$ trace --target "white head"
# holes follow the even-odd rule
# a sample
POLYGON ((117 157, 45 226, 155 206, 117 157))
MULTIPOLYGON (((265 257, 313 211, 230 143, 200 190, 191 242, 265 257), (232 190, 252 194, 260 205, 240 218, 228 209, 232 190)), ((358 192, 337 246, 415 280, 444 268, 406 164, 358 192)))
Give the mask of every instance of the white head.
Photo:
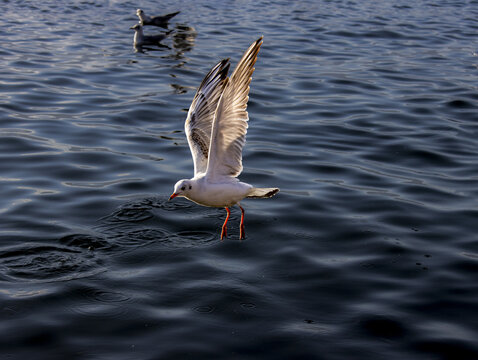
POLYGON ((140 21, 141 22, 145 20, 146 18, 144 11, 141 9, 137 9, 136 14, 139 17, 140 21))
POLYGON ((139 24, 137 24, 133 26, 129 29, 132 29, 136 31, 137 32, 142 32, 142 26, 139 24))
POLYGON ((129 29, 133 29, 135 32, 133 42, 134 42, 134 46, 141 46, 143 43, 144 37, 142 27, 140 24, 137 24, 133 26, 129 29))
POLYGON ((182 179, 177 182, 174 187, 174 191, 172 195, 170 196, 169 200, 171 200, 178 196, 181 197, 187 197, 190 192, 194 191, 195 185, 193 181, 186 179, 182 179))

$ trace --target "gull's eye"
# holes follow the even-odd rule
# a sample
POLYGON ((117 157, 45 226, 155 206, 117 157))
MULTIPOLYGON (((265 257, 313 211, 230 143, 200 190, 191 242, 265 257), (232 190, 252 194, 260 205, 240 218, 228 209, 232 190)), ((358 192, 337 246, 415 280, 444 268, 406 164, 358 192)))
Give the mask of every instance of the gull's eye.
POLYGON ((191 184, 189 187, 189 190, 193 189, 192 188, 191 184))
POLYGON ((184 191, 185 190, 185 186, 182 186, 181 189, 182 190, 184 191))

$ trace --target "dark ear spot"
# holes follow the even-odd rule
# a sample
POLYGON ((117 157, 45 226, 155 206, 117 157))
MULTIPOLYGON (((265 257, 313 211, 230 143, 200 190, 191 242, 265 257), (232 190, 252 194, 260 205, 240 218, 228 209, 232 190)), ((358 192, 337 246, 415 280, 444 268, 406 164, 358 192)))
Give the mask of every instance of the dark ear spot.
POLYGON ((192 188, 192 187, 193 186, 189 185, 189 190, 193 189, 192 188))

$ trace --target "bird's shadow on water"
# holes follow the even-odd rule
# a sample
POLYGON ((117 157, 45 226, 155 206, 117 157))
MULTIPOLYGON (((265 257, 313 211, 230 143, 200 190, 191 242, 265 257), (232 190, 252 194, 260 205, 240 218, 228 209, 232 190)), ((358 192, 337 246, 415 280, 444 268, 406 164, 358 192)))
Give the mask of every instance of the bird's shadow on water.
POLYGON ((168 197, 147 197, 128 201, 109 214, 97 220, 96 225, 84 232, 71 233, 56 239, 32 239, 13 245, 0 247, 0 282, 17 283, 39 283, 65 281, 92 276, 107 271, 110 259, 146 246, 154 247, 154 251, 161 253, 189 248, 198 248, 210 246, 220 243, 217 230, 212 223, 204 223, 204 211, 217 213, 217 209, 202 208, 183 200, 168 202, 168 197))

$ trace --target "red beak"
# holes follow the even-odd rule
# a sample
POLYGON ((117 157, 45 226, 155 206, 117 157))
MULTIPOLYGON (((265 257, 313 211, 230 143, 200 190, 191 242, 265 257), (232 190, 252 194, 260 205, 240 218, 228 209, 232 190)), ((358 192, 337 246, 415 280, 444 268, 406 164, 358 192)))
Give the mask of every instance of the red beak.
POLYGON ((169 198, 169 200, 171 200, 178 196, 178 194, 177 193, 173 193, 169 198))

